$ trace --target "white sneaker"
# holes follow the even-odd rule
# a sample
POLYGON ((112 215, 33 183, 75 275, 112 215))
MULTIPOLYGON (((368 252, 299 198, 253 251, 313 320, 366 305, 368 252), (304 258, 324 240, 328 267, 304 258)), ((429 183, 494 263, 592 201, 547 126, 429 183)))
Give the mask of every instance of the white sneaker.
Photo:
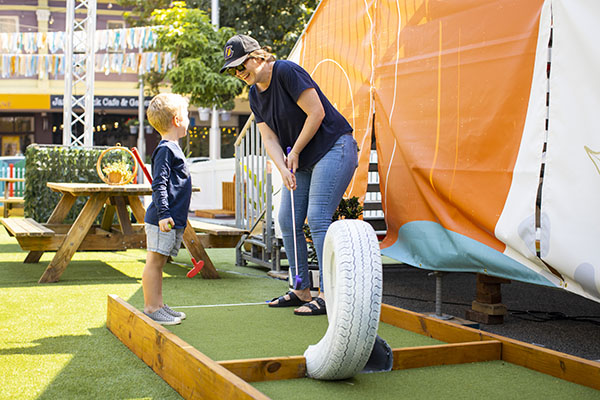
POLYGON ((166 304, 165 303, 162 309, 168 313, 169 315, 180 318, 182 320, 186 318, 186 314, 185 313, 176 311, 171 308, 166 304))
POLYGON ((161 308, 156 311, 152 313, 147 313, 145 312, 143 313, 154 321, 162 325, 176 325, 181 323, 181 319, 172 315, 171 315, 161 308))

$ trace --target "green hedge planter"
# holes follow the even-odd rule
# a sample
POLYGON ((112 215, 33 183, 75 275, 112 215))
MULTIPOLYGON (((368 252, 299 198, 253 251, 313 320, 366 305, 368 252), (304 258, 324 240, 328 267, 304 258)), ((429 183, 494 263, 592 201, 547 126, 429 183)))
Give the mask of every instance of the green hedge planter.
MULTIPOLYGON (((47 182, 58 182, 101 183, 96 171, 96 162, 100 154, 107 147, 97 147, 87 148, 70 146, 31 145, 27 147, 26 154, 25 174, 26 178, 24 197, 25 201, 24 212, 25 217, 32 218, 37 221, 45 223, 60 199, 60 194, 52 191, 46 186, 47 182)), ((65 223, 72 223, 85 203, 86 197, 78 199, 66 218, 65 223)))

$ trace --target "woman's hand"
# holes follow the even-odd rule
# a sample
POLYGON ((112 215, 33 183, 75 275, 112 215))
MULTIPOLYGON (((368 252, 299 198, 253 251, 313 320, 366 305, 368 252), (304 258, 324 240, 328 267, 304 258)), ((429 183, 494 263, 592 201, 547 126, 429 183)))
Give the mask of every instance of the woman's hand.
POLYGON ((286 165, 288 169, 293 173, 294 175, 298 167, 299 161, 299 155, 300 154, 293 150, 287 155, 286 161, 286 165))
POLYGON ((170 217, 168 218, 166 218, 159 221, 159 227, 160 231, 165 232, 169 232, 172 228, 174 225, 174 220, 170 217))
POLYGON ((282 178, 282 180, 284 184, 288 190, 295 190, 296 188, 296 180, 294 172, 293 174, 289 169, 280 170, 280 171, 282 178))

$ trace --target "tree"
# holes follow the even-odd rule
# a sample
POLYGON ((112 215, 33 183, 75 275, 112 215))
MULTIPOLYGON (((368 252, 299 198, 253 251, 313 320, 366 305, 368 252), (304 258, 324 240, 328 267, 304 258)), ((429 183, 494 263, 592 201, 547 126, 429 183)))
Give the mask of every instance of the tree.
MULTIPOLYGON (((287 57, 305 27, 319 0, 220 0, 220 26, 232 27, 236 32, 251 35, 263 45, 270 45, 279 58, 287 57)), ((150 15, 154 9, 169 8, 170 0, 118 0, 121 6, 132 9, 133 12, 124 14, 126 20, 130 26, 147 25, 150 21, 150 15)), ((187 0, 187 6, 191 8, 205 10, 210 16, 211 0, 187 0)))
POLYGON ((159 27, 158 34, 157 46, 161 51, 172 52, 176 64, 162 77, 154 74, 153 82, 147 79, 146 84, 155 84, 165 78, 171 83, 173 92, 190 96, 190 103, 200 107, 215 107, 229 110, 233 109, 234 105, 233 99, 240 94, 245 86, 241 81, 227 74, 218 74, 223 62, 223 49, 226 42, 235 32, 230 28, 223 28, 215 30, 205 12, 199 9, 188 9, 184 2, 173 2, 171 8, 154 10, 151 15, 151 22, 159 27))

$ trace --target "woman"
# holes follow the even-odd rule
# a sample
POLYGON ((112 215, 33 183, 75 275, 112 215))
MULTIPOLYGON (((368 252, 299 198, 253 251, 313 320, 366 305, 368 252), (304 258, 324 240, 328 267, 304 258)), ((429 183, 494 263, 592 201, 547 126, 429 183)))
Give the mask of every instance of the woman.
POLYGON ((269 307, 301 306, 293 311, 298 315, 318 315, 327 313, 323 292, 322 265, 324 239, 332 217, 357 167, 357 145, 352 136, 352 128, 346 120, 332 105, 306 71, 293 62, 276 60, 268 47, 261 47, 255 39, 245 35, 234 35, 226 44, 224 52, 225 62, 221 72, 227 71, 250 86, 249 99, 264 145, 270 157, 280 171, 285 188, 282 195, 279 221, 291 270, 295 272, 294 257, 294 240, 290 192, 294 190, 296 241, 298 261, 298 273, 302 280, 301 288, 294 289, 270 302, 269 307), (320 292, 317 298, 311 299, 306 241, 302 228, 306 218, 309 225, 318 260, 320 273, 320 292), (285 151, 289 146, 291 150, 286 156, 285 151))

